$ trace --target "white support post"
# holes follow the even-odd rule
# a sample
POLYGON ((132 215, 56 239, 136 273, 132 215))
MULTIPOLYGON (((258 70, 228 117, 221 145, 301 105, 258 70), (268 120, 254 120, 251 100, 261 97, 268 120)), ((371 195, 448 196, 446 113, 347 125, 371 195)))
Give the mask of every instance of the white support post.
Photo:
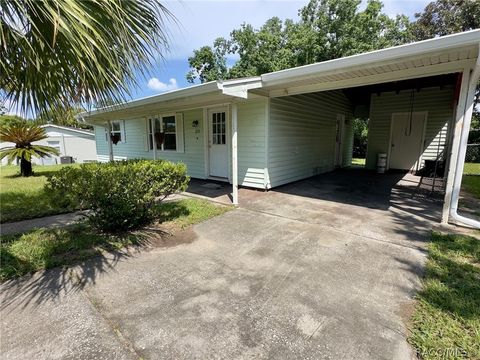
POLYGON ((238 126, 237 122, 237 104, 233 103, 232 106, 232 189, 232 201, 234 205, 238 205, 238 158, 237 137, 237 130, 238 126))
POLYGON ((457 165, 458 156, 458 151, 463 122, 464 113, 470 75, 470 68, 465 68, 462 73, 462 77, 459 98, 458 100, 455 118, 453 123, 452 136, 452 143, 447 178, 442 216, 442 223, 448 223, 451 204, 453 185, 455 172, 457 165))
POLYGON ((457 112, 453 136, 453 141, 449 168, 448 173, 444 206, 442 216, 442 222, 446 223, 452 220, 468 226, 480 228, 480 222, 476 220, 462 216, 458 214, 458 202, 463 174, 469 130, 473 111, 474 101, 474 95, 477 82, 480 77, 480 54, 477 59, 476 65, 470 73, 470 69, 465 69, 463 73, 460 96, 457 108, 457 112))
POLYGON ((155 118, 150 118, 150 124, 152 135, 153 159, 154 160, 156 160, 157 150, 155 135, 155 118))
POLYGON ((467 96, 462 129, 459 141, 458 157, 454 177, 450 213, 454 212, 456 214, 458 206, 458 201, 463 174, 469 131, 473 112, 475 91, 477 80, 477 76, 472 76, 470 80, 467 96))
POLYGON ((113 148, 113 146, 111 136, 111 132, 112 128, 111 123, 109 120, 107 123, 107 137, 109 152, 109 161, 112 162, 114 161, 113 148))

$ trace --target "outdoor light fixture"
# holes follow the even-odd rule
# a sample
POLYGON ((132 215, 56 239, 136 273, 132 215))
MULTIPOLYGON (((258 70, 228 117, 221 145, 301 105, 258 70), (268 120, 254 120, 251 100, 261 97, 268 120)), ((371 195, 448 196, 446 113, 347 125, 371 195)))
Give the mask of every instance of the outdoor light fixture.
POLYGON ((198 120, 194 120, 192 123, 192 127, 195 128, 197 128, 199 125, 199 121, 198 120))

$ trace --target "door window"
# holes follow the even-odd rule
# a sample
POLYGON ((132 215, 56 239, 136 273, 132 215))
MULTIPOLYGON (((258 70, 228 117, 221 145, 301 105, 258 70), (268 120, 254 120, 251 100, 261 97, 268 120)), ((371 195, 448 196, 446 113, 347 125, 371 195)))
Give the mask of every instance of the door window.
POLYGON ((218 113, 213 113, 212 116, 212 143, 218 145, 225 145, 226 143, 226 119, 225 112, 220 112, 218 113))

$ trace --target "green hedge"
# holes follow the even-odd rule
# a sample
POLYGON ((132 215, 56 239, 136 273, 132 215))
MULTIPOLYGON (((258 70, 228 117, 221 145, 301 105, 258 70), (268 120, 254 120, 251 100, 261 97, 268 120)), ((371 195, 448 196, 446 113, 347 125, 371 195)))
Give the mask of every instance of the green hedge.
POLYGON ((115 232, 133 229, 152 221, 155 217, 156 204, 172 193, 186 190, 189 179, 186 173, 186 166, 180 162, 176 164, 161 160, 154 161, 146 160, 129 160, 119 162, 84 164, 77 168, 66 167, 48 178, 46 186, 46 190, 52 195, 52 201, 59 202, 66 206, 73 204, 80 204, 81 208, 90 210, 88 218, 92 226, 105 232, 115 232))

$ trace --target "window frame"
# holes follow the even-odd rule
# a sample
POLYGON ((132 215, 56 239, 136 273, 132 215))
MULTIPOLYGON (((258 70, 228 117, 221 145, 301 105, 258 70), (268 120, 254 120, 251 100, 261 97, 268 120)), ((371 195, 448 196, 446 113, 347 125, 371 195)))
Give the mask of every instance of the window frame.
POLYGON ((115 134, 119 134, 120 138, 119 143, 124 143, 126 142, 125 125, 124 120, 112 120, 110 123, 110 129, 106 129, 105 130, 105 137, 107 142, 109 141, 108 136, 108 130, 110 131, 110 136, 111 136, 115 134), (119 125, 119 129, 117 130, 113 130, 114 124, 118 124, 119 125))
POLYGON ((155 151, 153 150, 164 152, 179 152, 178 145, 178 127, 177 118, 178 118, 176 113, 164 113, 166 114, 161 114, 153 116, 149 116, 147 119, 148 125, 147 123, 148 149, 150 151, 155 151), (165 149, 165 140, 160 145, 156 142, 156 149, 154 149, 153 142, 154 130, 157 124, 158 119, 160 126, 160 133, 167 134, 164 130, 164 125, 163 118, 173 117, 175 126, 175 132, 168 132, 169 135, 175 135, 175 149, 165 149), (152 119, 153 123, 154 126, 152 126, 152 119))

